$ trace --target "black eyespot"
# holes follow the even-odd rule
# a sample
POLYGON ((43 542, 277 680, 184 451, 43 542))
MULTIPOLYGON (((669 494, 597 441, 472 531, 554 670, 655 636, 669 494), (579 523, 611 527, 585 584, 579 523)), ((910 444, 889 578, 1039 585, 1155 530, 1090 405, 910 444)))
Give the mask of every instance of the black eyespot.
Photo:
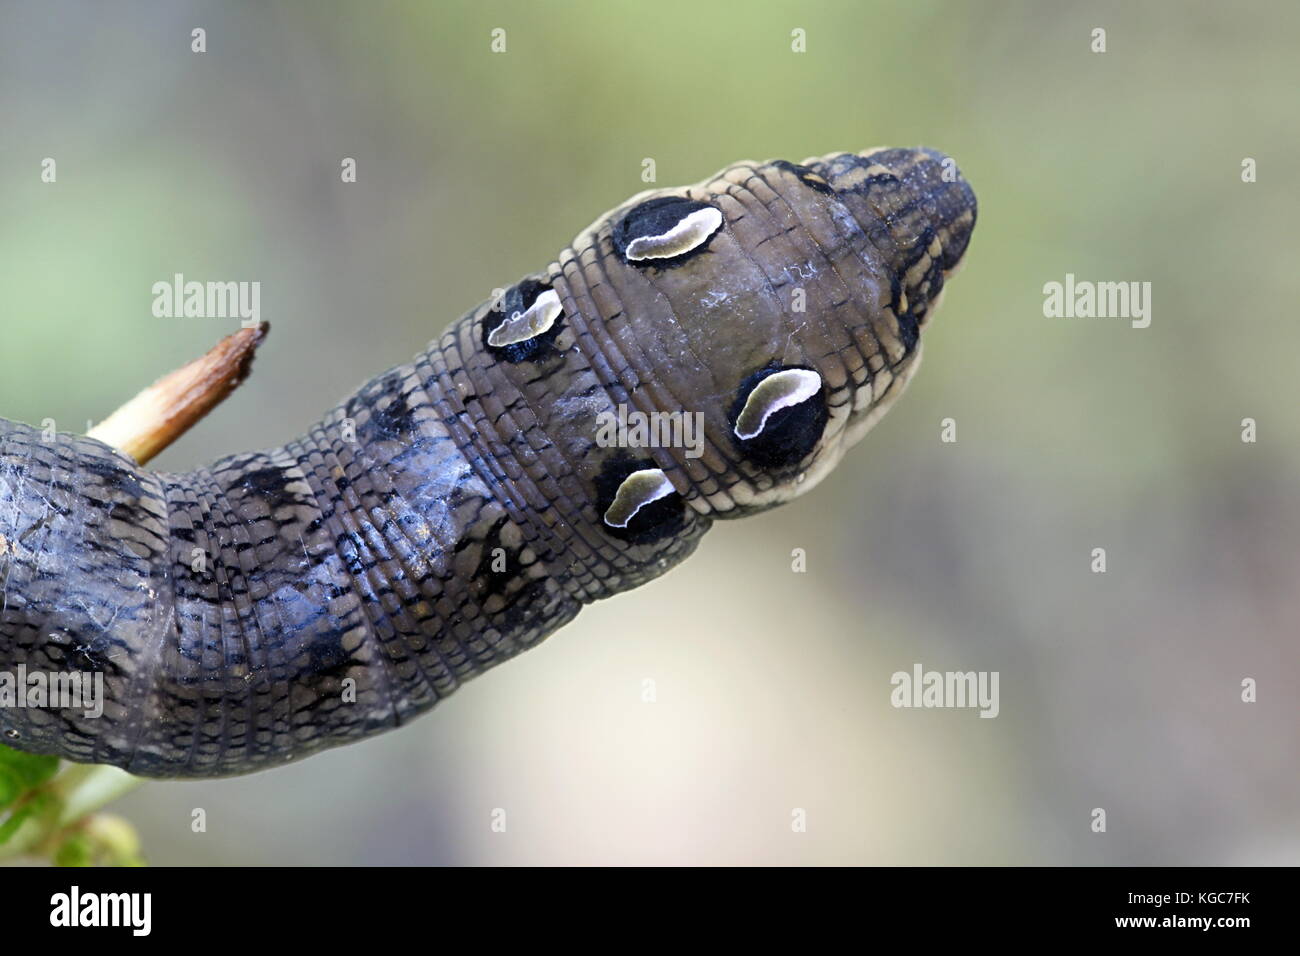
POLYGON ((624 482, 636 472, 658 468, 657 464, 651 459, 634 459, 624 451, 606 463, 595 481, 597 495, 596 509, 601 518, 601 528, 608 534, 616 539, 639 545, 650 544, 675 535, 684 529, 686 523, 685 504, 680 495, 674 492, 640 506, 623 527, 615 527, 603 518, 614 503, 624 482))
POLYGON ((834 194, 835 191, 821 174, 808 167, 783 160, 776 160, 772 165, 795 175, 802 183, 815 191, 827 194, 834 194))
POLYGON ((816 375, 816 371, 805 366, 787 366, 774 361, 749 376, 742 382, 729 412, 732 440, 746 458, 764 467, 777 469, 797 466, 817 447, 829 418, 824 384, 812 396, 772 411, 756 432, 738 426, 750 397, 765 380, 778 373, 800 370, 816 375), (751 434, 747 439, 740 434, 751 434))
POLYGON ((304 478, 300 475, 293 475, 281 467, 267 464, 239 472, 236 483, 226 489, 228 494, 241 500, 259 498, 265 500, 268 513, 273 515, 285 507, 304 503, 304 478))
POLYGON ((564 317, 563 313, 543 332, 531 338, 501 346, 492 345, 489 340, 493 332, 517 314, 526 312, 543 293, 551 291, 552 287, 549 283, 528 277, 506 291, 499 302, 487 312, 482 324, 481 340, 484 348, 497 357, 512 364, 527 361, 537 361, 550 356, 559 354, 555 343, 564 327, 564 317))
POLYGON ((613 226, 612 237, 617 253, 626 261, 636 265, 652 265, 665 268, 678 265, 706 249, 722 224, 722 215, 713 205, 680 197, 669 196, 649 200, 631 209, 613 226))
POLYGON ((347 411, 349 417, 364 422, 359 427, 359 433, 367 439, 408 441, 415 432, 417 411, 410 403, 406 384, 407 372, 402 368, 390 370, 371 382, 349 401, 347 411))

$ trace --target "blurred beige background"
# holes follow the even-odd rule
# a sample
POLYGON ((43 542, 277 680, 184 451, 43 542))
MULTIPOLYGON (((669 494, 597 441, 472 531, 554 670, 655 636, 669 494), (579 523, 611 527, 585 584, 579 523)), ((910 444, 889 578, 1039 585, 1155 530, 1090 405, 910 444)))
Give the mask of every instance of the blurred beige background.
POLYGON ((549 259, 596 215, 639 189, 642 158, 656 159, 659 186, 694 181, 737 158, 791 158, 874 145, 929 145, 953 154, 981 200, 968 261, 926 337, 926 363, 907 396, 817 492, 771 515, 717 527, 694 558, 660 582, 585 611, 574 624, 401 731, 276 771, 229 781, 148 785, 121 803, 155 863, 1200 863, 1299 863, 1300 421, 1297 240, 1296 5, 1277 3, 533 3, 506 3, 4 3, 0 22, 0 415, 75 430, 235 327, 235 320, 153 318, 151 284, 172 277, 261 281, 263 315, 274 327, 249 384, 155 464, 181 470, 226 453, 282 443, 364 379, 409 357, 473 304, 549 259), (1001 715, 892 709, 889 676, 918 662, 932 669, 1000 671, 1001 715), (1153 322, 1044 318, 1042 285, 1065 277, 1152 282, 1153 322), (359 182, 339 183, 341 158, 357 158, 359 182), (1108 573, 1090 573, 1092 548, 1107 548, 1108 573), (1259 680, 1258 703, 1239 701, 1244 677, 1259 680), (790 573, 793 547, 808 550, 808 573, 790 573), (190 53, 191 28, 207 29, 207 53, 190 53), (42 158, 57 159, 57 184, 40 183, 42 158), (942 418, 957 419, 958 442, 939 442, 942 418), (1091 833, 1091 808, 1107 809, 1108 832, 1091 833), (1258 183, 1240 181, 1242 158, 1258 160, 1258 183), (1240 441, 1242 418, 1258 420, 1258 443, 1240 441), (1090 53, 1092 28, 1107 29, 1107 53, 1090 53), (190 832, 192 808, 207 810, 208 833, 190 832), (507 53, 488 51, 494 27, 507 30, 507 53), (807 810, 807 833, 791 832, 792 809, 807 810), (792 29, 806 30, 807 53, 790 51, 792 29), (491 832, 493 809, 506 809, 507 832, 491 832))

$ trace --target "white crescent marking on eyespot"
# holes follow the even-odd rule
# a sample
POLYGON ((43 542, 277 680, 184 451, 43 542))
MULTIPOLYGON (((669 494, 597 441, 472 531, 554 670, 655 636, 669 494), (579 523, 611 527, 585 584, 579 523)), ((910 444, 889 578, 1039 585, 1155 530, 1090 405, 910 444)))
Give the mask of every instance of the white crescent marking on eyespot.
POLYGON ((549 289, 542 292, 529 308, 521 312, 516 312, 489 333, 488 344, 493 347, 500 347, 520 343, 536 337, 548 331, 563 311, 558 292, 549 289))
POLYGON ((735 424, 734 431, 738 438, 745 440, 752 439, 762 432, 771 415, 783 409, 804 402, 818 394, 822 386, 821 376, 815 371, 803 369, 787 369, 775 373, 762 380, 751 392, 735 424))
POLYGON ((623 480, 616 492, 615 499, 603 516, 605 523, 616 528, 626 528, 628 524, 642 508, 651 503, 672 494, 676 490, 661 469, 653 468, 635 471, 623 480))
POLYGON ((650 259, 672 258, 694 249, 710 237, 723 224, 723 216, 719 210, 709 207, 694 211, 681 219, 672 229, 659 235, 639 237, 627 245, 626 258, 630 261, 640 261, 650 259))

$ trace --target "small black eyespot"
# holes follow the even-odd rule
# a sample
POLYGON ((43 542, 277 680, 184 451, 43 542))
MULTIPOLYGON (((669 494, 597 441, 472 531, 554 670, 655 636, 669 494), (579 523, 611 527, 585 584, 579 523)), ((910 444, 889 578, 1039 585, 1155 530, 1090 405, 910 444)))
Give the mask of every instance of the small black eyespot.
POLYGON ((408 441, 416 430, 417 408, 413 407, 408 398, 409 393, 406 383, 407 372, 402 367, 390 370, 374 380, 348 402, 347 411, 348 416, 363 423, 357 429, 366 439, 408 441))
POLYGON ((710 204, 675 196, 668 196, 647 200, 629 211, 613 226, 612 235, 615 248, 623 260, 639 266, 651 265, 662 268, 677 266, 706 249, 719 230, 722 220, 720 212, 710 204), (698 218, 697 225, 677 243, 669 244, 666 248, 642 254, 640 246, 655 246, 654 239, 668 235, 689 217, 711 210, 711 215, 698 218))
POLYGON ((549 283, 528 277, 513 286, 504 293, 499 303, 487 311, 482 324, 481 339, 484 349, 499 358, 512 364, 528 361, 538 361, 551 355, 558 355, 555 343, 564 327, 563 312, 546 331, 527 340, 503 346, 495 346, 488 343, 492 332, 516 314, 524 312, 533 305, 541 294, 553 289, 549 283))
POLYGON ((686 527, 686 508, 682 497, 675 492, 641 506, 624 527, 613 527, 603 519, 615 500, 620 487, 629 476, 638 471, 657 468, 657 464, 652 459, 634 459, 625 452, 620 452, 618 456, 606 462, 595 481, 597 495, 596 510, 600 518, 600 525, 605 533, 619 540, 638 545, 652 544, 677 534, 686 527))
POLYGON ((747 439, 738 437, 737 424, 750 396, 764 380, 779 372, 802 369, 816 374, 815 370, 806 366, 786 365, 774 361, 750 375, 742 382, 729 412, 732 440, 746 458, 764 467, 773 469, 794 468, 813 452, 821 438, 829 418, 824 384, 812 397, 772 412, 758 433, 747 439))
POLYGON ((242 471, 238 474, 238 490, 245 490, 268 498, 274 501, 291 500, 297 497, 287 491, 288 486, 302 480, 291 475, 283 468, 273 465, 267 465, 242 471))

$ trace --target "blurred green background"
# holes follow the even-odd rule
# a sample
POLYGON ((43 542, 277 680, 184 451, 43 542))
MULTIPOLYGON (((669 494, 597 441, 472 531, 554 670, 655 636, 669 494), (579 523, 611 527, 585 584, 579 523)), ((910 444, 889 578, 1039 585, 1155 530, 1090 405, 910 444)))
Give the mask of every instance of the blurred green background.
POLYGON ((642 159, 656 160, 659 186, 696 181, 731 161, 925 143, 955 156, 980 198, 980 217, 965 265, 926 336, 926 362, 906 398, 814 494, 761 518, 717 526, 695 557, 660 582, 586 610, 574 624, 403 730, 287 768, 231 781, 149 784, 121 803, 154 863, 1299 863, 1300 449, 1297 300, 1297 6, 1293 3, 589 2, 303 3, 4 3, 0 20, 0 415, 80 431, 155 377, 205 350, 237 321, 154 318, 150 285, 172 277, 259 281, 271 335, 241 391, 154 463, 173 470, 290 439, 362 380, 409 357, 472 305, 550 258, 597 215, 641 188, 642 159), (889 676, 916 663, 938 670, 999 670, 1002 715, 892 709, 889 676), (1152 282, 1153 322, 1044 318, 1042 285, 1065 277, 1152 282), (340 183, 341 158, 357 159, 358 183, 340 183), (793 547, 808 550, 808 574, 790 573, 793 547), (1092 548, 1107 548, 1108 573, 1090 573, 1092 548), (1239 701, 1244 677, 1259 680, 1258 703, 1239 701), (957 419, 958 442, 940 443, 942 418, 957 419), (1090 832, 1092 807, 1107 809, 1107 833, 1090 832), (1258 443, 1240 441, 1242 418, 1258 420, 1258 443), (1258 183, 1241 182, 1242 158, 1258 160, 1258 183), (56 158, 57 184, 40 182, 42 158, 56 158), (1107 53, 1090 52, 1092 28, 1107 29, 1107 53), (192 28, 207 30, 207 53, 190 52, 192 28), (807 810, 807 833, 791 832, 792 808, 807 810), (507 53, 489 52, 495 27, 506 29, 507 53), (207 811, 207 833, 190 832, 195 807, 207 811), (491 831, 493 809, 507 810, 507 832, 491 831), (807 52, 790 51, 794 28, 806 30, 807 52), (641 703, 643 680, 656 681, 657 703, 641 703))

